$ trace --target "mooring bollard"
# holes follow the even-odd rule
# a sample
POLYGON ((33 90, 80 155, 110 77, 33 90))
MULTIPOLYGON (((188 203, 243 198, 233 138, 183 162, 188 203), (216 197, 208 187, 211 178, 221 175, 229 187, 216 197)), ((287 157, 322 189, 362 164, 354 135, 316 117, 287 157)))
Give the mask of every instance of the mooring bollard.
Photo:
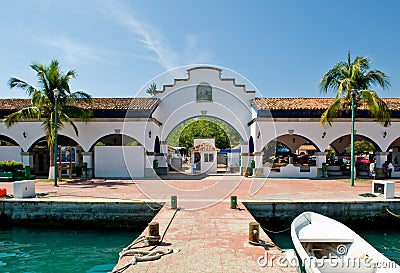
POLYGON ((147 239, 149 245, 151 246, 156 245, 158 244, 160 239, 159 230, 159 223, 157 222, 150 222, 148 225, 148 235, 146 239, 147 239))
POLYGON ((171 196, 171 198, 170 205, 172 209, 177 209, 177 196, 171 196))
POLYGON ((249 239, 248 239, 250 244, 259 244, 259 223, 257 222, 250 222, 249 225, 249 239))
POLYGON ((236 209, 237 207, 237 196, 231 196, 230 203, 230 208, 232 209, 236 209))

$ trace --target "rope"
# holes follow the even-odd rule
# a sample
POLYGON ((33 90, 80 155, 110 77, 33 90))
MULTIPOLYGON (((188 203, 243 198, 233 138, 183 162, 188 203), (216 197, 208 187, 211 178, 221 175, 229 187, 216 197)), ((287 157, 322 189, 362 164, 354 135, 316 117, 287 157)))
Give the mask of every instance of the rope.
MULTIPOLYGON (((159 211, 161 209, 159 208, 155 208, 151 206, 150 205, 146 200, 143 200, 143 201, 151 210, 155 211, 159 211)), ((157 204, 162 205, 162 203, 157 203, 156 201, 157 204)))
POLYGON ((279 231, 272 231, 267 229, 260 225, 261 228, 266 232, 272 233, 276 234, 281 233, 288 231, 291 227, 286 228, 286 229, 279 231))
POLYGON ((167 226, 163 233, 162 238, 161 236, 160 242, 151 249, 149 250, 152 250, 156 248, 156 247, 162 243, 166 233, 172 222, 176 215, 179 210, 180 209, 176 209, 167 226))
MULTIPOLYGON (((154 246, 148 251, 144 250, 138 250, 136 246, 135 249, 131 249, 134 245, 140 242, 145 242, 147 238, 146 236, 140 236, 133 241, 130 245, 122 250, 119 255, 119 261, 123 256, 130 255, 134 255, 130 262, 126 265, 122 267, 111 272, 112 273, 121 273, 123 272, 132 265, 134 265, 138 262, 152 261, 159 259, 163 256, 174 252, 174 250, 170 249, 166 252, 158 250, 157 252, 153 250, 162 243, 166 233, 169 228, 179 209, 176 209, 167 226, 163 233, 163 234, 158 244, 154 246)), ((175 250, 178 252, 180 249, 175 250)))
POLYGON ((390 214, 395 217, 400 218, 400 215, 396 214, 392 212, 387 208, 386 207, 386 211, 390 214))

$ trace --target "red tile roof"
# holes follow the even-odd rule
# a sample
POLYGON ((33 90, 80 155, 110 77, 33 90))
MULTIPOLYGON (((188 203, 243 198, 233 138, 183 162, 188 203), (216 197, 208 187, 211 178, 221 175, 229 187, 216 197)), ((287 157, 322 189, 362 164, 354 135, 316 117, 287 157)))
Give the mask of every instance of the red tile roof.
MULTIPOLYGON (((155 108, 159 103, 159 99, 153 98, 93 98, 93 104, 91 108, 84 104, 80 105, 85 108, 89 108, 92 110, 151 110, 155 108)), ((14 111, 22 109, 31 105, 31 99, 0 99, 0 110, 10 110, 14 111)))
MULTIPOLYGON (((325 110, 335 100, 332 98, 255 98, 251 102, 257 110, 325 110)), ((152 110, 159 104, 160 100, 155 98, 93 98, 93 106, 89 109, 96 110, 152 110)), ((9 110, 13 111, 22 109, 31 105, 30 99, 0 99, 0 110, 9 110)), ((392 111, 400 111, 400 98, 382 98, 384 100, 392 111)))
MULTIPOLYGON (((257 98, 251 101, 257 110, 324 110, 334 102, 334 98, 257 98)), ((382 98, 387 104, 390 110, 395 111, 400 111, 400 98, 382 98)))

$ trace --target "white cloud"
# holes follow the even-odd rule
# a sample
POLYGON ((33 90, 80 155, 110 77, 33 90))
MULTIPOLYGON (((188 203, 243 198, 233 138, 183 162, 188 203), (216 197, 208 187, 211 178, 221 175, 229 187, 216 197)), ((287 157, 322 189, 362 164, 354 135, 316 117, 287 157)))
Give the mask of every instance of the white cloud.
POLYGON ((160 64, 164 68, 168 70, 176 67, 190 63, 194 63, 205 62, 209 60, 210 54, 199 46, 198 40, 199 40, 197 36, 192 34, 187 36, 185 42, 185 48, 182 50, 173 49, 169 47, 167 42, 162 34, 153 26, 136 18, 129 10, 128 6, 122 6, 123 2, 115 1, 109 1, 108 5, 104 6, 105 12, 121 25, 128 29, 132 33, 138 36, 140 43, 153 54, 146 57, 160 64))
POLYGON ((108 16, 113 16, 113 18, 132 33, 136 34, 139 38, 140 43, 147 49, 155 54, 155 56, 149 56, 148 58, 157 62, 166 69, 170 69, 177 66, 177 53, 167 47, 164 42, 162 36, 154 27, 138 20, 131 14, 126 11, 128 10, 123 8, 117 3, 121 3, 114 1, 110 1, 106 7, 108 16))
POLYGON ((57 37, 59 38, 45 40, 45 43, 52 47, 57 49, 63 52, 65 60, 71 63, 76 63, 81 62, 84 60, 95 60, 97 61, 102 59, 100 51, 89 46, 84 45, 70 39, 64 36, 57 37))

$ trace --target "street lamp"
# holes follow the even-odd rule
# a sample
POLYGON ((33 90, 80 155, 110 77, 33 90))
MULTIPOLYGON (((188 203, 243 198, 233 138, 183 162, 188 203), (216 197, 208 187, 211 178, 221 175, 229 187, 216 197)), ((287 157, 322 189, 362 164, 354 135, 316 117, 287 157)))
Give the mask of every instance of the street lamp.
POLYGON ((354 160, 355 156, 354 155, 354 128, 355 112, 354 110, 355 98, 358 91, 357 89, 351 89, 351 167, 350 165, 351 171, 351 179, 350 177, 351 182, 351 186, 354 186, 354 160))
POLYGON ((57 103, 60 92, 56 87, 53 91, 54 97, 54 105, 55 103, 54 110, 54 186, 57 187, 58 170, 57 161, 57 148, 58 150, 57 141, 57 103))

